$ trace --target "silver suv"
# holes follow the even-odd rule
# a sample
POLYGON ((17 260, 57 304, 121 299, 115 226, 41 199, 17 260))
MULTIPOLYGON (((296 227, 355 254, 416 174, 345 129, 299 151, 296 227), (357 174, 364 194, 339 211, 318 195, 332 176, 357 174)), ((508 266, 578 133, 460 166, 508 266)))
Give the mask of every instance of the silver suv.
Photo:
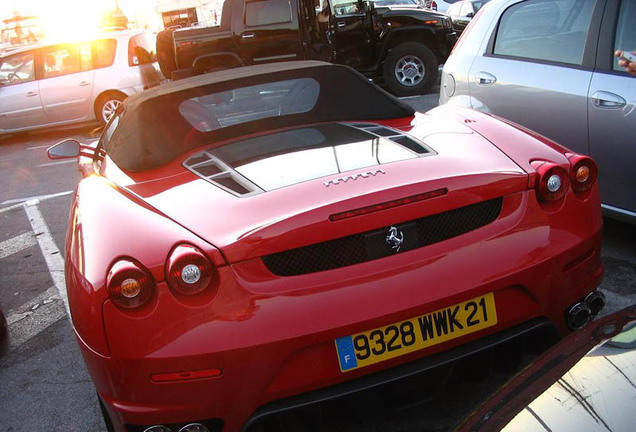
POLYGON ((24 131, 42 127, 95 120, 105 124, 118 106, 126 97, 159 83, 162 78, 155 57, 155 38, 152 33, 138 30, 127 30, 118 32, 106 33, 101 37, 87 41, 55 44, 39 44, 13 50, 0 57, 0 133, 24 131))
POLYGON ((440 93, 440 103, 452 103, 486 111, 506 118, 540 133, 577 152, 592 155, 598 164, 601 196, 605 213, 636 223, 636 79, 619 67, 613 54, 616 49, 636 51, 636 0, 493 0, 484 6, 472 20, 444 65, 440 93))

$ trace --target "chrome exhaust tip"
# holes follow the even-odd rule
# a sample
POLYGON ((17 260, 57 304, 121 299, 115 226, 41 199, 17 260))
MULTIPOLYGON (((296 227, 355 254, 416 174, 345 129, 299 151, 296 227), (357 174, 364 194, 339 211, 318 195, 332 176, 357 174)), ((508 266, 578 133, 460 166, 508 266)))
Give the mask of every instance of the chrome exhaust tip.
POLYGON ((592 316, 595 316, 602 310, 606 303, 605 295, 601 292, 597 291, 593 291, 585 297, 584 301, 589 307, 591 311, 592 316))
POLYGON ((590 307, 587 303, 583 302, 579 302, 570 307, 570 308, 566 313, 566 317, 568 328, 571 330, 576 330, 580 329, 586 325, 590 321, 592 317, 592 313, 590 307))

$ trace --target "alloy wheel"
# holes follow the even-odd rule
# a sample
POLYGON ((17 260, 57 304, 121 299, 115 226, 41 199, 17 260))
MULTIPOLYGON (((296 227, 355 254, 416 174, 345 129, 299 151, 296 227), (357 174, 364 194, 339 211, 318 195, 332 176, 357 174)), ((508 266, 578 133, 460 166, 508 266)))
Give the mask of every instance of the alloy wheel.
POLYGON ((414 55, 407 55, 400 58, 395 65, 395 75, 397 79, 401 84, 409 87, 418 85, 425 77, 426 69, 422 60, 414 55))

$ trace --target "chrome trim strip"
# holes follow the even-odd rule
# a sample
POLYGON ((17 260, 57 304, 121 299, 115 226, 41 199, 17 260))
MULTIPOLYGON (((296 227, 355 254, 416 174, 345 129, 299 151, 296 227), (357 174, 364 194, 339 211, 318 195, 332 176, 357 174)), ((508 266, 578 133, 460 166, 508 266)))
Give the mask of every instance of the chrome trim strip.
POLYGON ((634 218, 636 218, 636 212, 634 212, 620 208, 605 204, 601 204, 601 208, 603 208, 603 210, 608 210, 614 212, 623 214, 626 216, 630 216, 634 218))
POLYGON ((286 55, 283 55, 267 57, 259 58, 254 58, 254 61, 268 61, 280 59, 292 58, 296 58, 298 57, 297 54, 290 54, 286 55))

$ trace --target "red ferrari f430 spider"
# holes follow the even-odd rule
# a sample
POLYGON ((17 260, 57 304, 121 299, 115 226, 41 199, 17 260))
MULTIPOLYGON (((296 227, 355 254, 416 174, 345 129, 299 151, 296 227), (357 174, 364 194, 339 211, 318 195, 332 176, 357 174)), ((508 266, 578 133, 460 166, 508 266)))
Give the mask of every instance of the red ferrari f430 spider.
POLYGON ((602 222, 595 162, 514 124, 479 112, 448 106, 420 114, 347 67, 317 62, 288 62, 221 71, 159 86, 127 99, 106 126, 98 142, 85 144, 67 139, 48 150, 51 158, 78 157, 82 177, 73 198, 66 244, 66 279, 73 326, 110 430, 134 432, 239 431, 274 413, 411 376, 443 358, 452 359, 546 326, 563 336, 582 327, 604 306, 604 297, 596 291, 603 272, 600 256, 602 222))

